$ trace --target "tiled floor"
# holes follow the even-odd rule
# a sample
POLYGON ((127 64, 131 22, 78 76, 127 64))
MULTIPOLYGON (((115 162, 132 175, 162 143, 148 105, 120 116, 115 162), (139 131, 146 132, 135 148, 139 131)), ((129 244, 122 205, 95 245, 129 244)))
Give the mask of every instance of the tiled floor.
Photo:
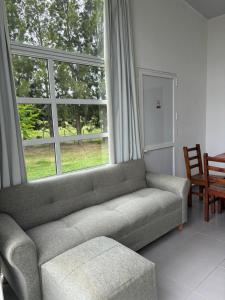
MULTIPOLYGON (((158 287, 158 292, 159 300, 225 300, 225 212, 220 215, 216 215, 211 218, 209 223, 204 223, 202 215, 202 204, 197 200, 193 203, 193 208, 189 210, 189 222, 185 226, 183 231, 174 230, 160 239, 138 252, 148 259, 156 263, 158 287)), ((11 291, 8 288, 5 292, 5 300, 16 300, 11 291)))
POLYGON ((158 292, 159 300, 225 300, 225 211, 224 214, 212 216, 209 223, 204 223, 202 215, 202 204, 197 200, 193 203, 193 207, 189 212, 189 222, 181 233, 175 230, 138 252, 145 257, 156 263, 158 286, 158 292))

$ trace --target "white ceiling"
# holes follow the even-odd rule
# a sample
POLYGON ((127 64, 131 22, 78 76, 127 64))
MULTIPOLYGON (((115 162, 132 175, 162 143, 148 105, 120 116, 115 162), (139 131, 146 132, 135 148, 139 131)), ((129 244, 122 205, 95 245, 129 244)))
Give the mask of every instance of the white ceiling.
POLYGON ((189 4, 201 14, 207 18, 209 19, 215 17, 225 14, 225 0, 186 0, 189 4))

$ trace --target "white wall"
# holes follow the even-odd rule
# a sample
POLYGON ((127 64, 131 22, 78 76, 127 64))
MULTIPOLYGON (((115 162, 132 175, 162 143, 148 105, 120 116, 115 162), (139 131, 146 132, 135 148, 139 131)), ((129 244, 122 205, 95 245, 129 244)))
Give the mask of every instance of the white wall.
POLYGON ((200 143, 204 150, 205 144, 206 89, 207 35, 207 21, 182 0, 132 0, 132 6, 136 61, 137 67, 147 68, 169 72, 177 73, 179 80, 179 86, 176 90, 175 99, 175 109, 179 114, 179 119, 176 125, 178 129, 178 135, 176 139, 176 174, 180 176, 185 176, 182 145, 192 145, 196 143, 200 143))
POLYGON ((225 152, 225 15, 212 19, 208 23, 208 48, 207 71, 207 112, 206 117, 207 122, 206 131, 206 151, 213 155, 225 152))

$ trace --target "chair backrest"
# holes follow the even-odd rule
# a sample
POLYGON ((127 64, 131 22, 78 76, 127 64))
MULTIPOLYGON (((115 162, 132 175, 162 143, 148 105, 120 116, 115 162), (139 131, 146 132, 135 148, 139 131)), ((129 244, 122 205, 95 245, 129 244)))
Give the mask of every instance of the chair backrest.
POLYGON ((191 173, 195 170, 195 174, 199 174, 202 175, 203 173, 202 158, 201 153, 201 149, 200 144, 196 144, 196 146, 191 148, 185 147, 183 147, 185 162, 186 168, 187 178, 191 179, 192 175, 195 175, 191 173))
POLYGON ((215 157, 208 156, 208 153, 205 153, 204 156, 204 171, 206 183, 206 187, 207 187, 211 184, 224 185, 225 187, 225 166, 222 169, 221 164, 223 164, 225 165, 225 159, 214 156, 215 157), (221 175, 220 173, 223 173, 224 177, 222 176, 214 176, 219 173, 221 175), (217 165, 220 164, 220 166, 217 165))

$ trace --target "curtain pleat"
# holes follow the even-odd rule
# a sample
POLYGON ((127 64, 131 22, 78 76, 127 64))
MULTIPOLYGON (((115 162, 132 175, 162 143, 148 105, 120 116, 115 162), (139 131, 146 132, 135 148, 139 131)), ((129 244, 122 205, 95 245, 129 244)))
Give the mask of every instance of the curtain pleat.
POLYGON ((10 55, 8 31, 7 24, 6 13, 3 0, 1 0, 0 3, 0 189, 6 187, 26 182, 26 175, 22 144, 16 100, 15 90, 12 71, 10 55))
POLYGON ((106 78, 107 96, 109 100, 109 114, 108 114, 110 134, 110 155, 112 163, 118 163, 134 159, 138 159, 142 157, 141 149, 139 115, 139 108, 137 100, 134 55, 133 41, 131 21, 130 2, 129 0, 105 0, 105 50, 106 72, 106 78))

